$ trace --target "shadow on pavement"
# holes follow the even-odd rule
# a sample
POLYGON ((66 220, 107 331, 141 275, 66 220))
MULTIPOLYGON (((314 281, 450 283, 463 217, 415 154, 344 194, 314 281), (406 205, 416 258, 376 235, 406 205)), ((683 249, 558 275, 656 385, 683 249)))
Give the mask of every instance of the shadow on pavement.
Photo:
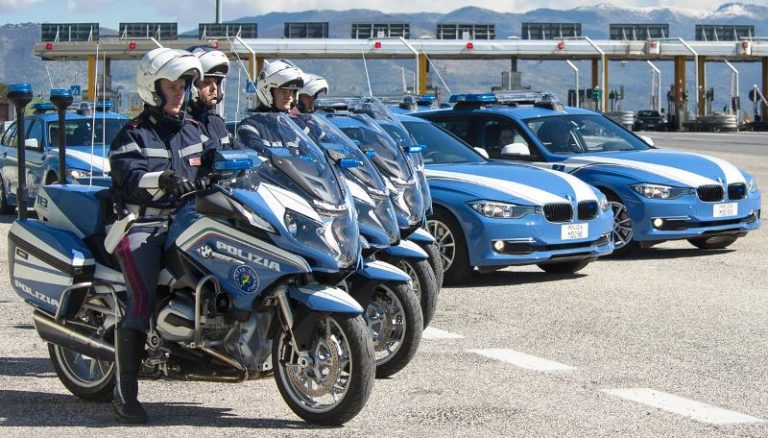
MULTIPOLYGON (((99 428, 124 426, 115 419, 112 408, 109 403, 86 402, 69 395, 30 391, 0 390, 0 425, 22 427, 90 427, 99 428)), ((231 427, 265 429, 284 429, 288 430, 309 429, 327 429, 327 427, 317 426, 296 420, 292 420, 239 417, 232 413, 232 408, 205 407, 195 403, 156 403, 148 402, 143 404, 150 417, 150 423, 142 427, 192 426, 211 427, 231 427)))
POLYGON ((639 250, 630 256, 622 258, 612 257, 610 256, 599 259, 599 261, 622 261, 664 259, 686 258, 703 257, 716 256, 733 252, 736 249, 704 250, 694 248, 676 249, 654 248, 648 248, 639 250))
POLYGON ((516 285, 551 282, 576 279, 587 276, 581 273, 565 274, 551 274, 543 272, 497 271, 490 273, 480 273, 475 271, 462 282, 443 286, 443 288, 452 288, 474 286, 489 286, 516 285))
MULTIPOLYGON (((28 358, 0 357, 0 376, 42 377, 49 377, 53 376, 53 369, 49 358, 28 358)), ((0 401, 0 404, 5 403, 0 401)))

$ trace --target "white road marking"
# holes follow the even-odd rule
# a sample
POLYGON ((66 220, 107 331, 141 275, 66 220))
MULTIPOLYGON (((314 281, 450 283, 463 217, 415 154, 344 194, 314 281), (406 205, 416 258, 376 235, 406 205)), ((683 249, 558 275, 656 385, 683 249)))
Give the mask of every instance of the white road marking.
POLYGON ((559 371, 569 371, 575 369, 574 367, 553 361, 529 355, 524 353, 506 349, 471 349, 466 351, 509 363, 522 368, 538 371, 548 372, 559 371))
POLYGON ((422 339, 438 340, 445 339, 460 339, 464 337, 462 335, 453 333, 432 327, 428 327, 422 331, 422 339))
POLYGON ((650 406, 702 422, 721 425, 728 424, 766 422, 764 420, 747 415, 709 405, 699 402, 648 388, 624 388, 620 389, 606 389, 601 391, 623 399, 650 406))

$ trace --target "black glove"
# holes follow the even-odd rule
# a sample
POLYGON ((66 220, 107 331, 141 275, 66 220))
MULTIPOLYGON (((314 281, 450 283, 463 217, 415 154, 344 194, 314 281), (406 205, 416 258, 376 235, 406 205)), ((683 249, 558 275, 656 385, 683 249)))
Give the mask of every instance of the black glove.
POLYGON ((209 173, 208 175, 201 177, 197 178, 194 183, 196 190, 204 190, 212 187, 215 183, 219 181, 220 177, 219 173, 209 173))
POLYGON ((196 188, 194 183, 172 171, 166 170, 158 177, 158 184, 161 189, 168 193, 174 194, 175 196, 180 197, 197 189, 196 188))

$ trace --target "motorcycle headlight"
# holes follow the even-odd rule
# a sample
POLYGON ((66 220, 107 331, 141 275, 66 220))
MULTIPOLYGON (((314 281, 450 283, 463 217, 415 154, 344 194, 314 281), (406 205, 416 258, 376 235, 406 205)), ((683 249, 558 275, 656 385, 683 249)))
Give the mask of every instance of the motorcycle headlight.
POLYGON ((758 191, 758 187, 756 181, 753 179, 755 178, 750 178, 748 182, 747 183, 747 189, 749 193, 753 193, 758 191))
POLYGON ((295 239, 316 249, 331 254, 341 265, 346 266, 352 262, 359 249, 359 233, 356 226, 349 226, 355 224, 353 216, 348 213, 321 215, 321 223, 287 208, 284 218, 284 223, 289 232, 295 239))
POLYGON ((472 208, 479 213, 484 216, 492 218, 520 218, 528 214, 532 214, 537 212, 537 207, 533 206, 522 206, 514 204, 491 201, 482 200, 469 203, 472 208))
POLYGON ((631 186, 636 192, 645 197, 651 199, 676 199, 683 195, 692 194, 693 192, 692 188, 675 187, 663 185, 647 183, 643 183, 637 184, 631 186))

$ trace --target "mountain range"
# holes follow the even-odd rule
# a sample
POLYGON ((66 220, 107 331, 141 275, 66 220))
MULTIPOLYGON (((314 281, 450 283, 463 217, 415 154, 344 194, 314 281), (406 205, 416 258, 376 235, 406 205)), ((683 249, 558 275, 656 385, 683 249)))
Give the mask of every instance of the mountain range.
MULTIPOLYGON (((284 22, 329 22, 329 33, 331 38, 349 38, 352 22, 410 22, 411 38, 433 37, 438 22, 495 23, 497 39, 520 36, 522 22, 574 22, 582 24, 582 34, 595 39, 608 39, 609 23, 668 23, 671 35, 693 40, 695 24, 742 24, 755 26, 755 36, 768 36, 768 6, 745 3, 724 3, 713 11, 673 8, 628 8, 606 4, 563 10, 541 8, 522 13, 500 12, 474 7, 465 7, 444 14, 430 13, 389 14, 367 9, 336 10, 316 10, 286 13, 278 12, 229 20, 233 22, 256 22, 260 38, 282 38, 284 22)), ((0 25, 0 83, 30 82, 35 90, 47 90, 52 86, 64 86, 85 82, 86 67, 84 62, 43 62, 32 54, 32 47, 41 35, 39 23, 0 25)), ((453 93, 488 91, 493 85, 500 85, 502 71, 509 69, 509 61, 441 61, 434 64, 453 93)), ((295 60, 305 70, 323 75, 329 79, 333 94, 362 94, 368 91, 362 60, 295 60)), ((623 109, 648 108, 651 70, 642 62, 610 62, 609 88, 614 89, 625 86, 625 99, 622 103, 623 109)), ((568 88, 573 88, 574 74, 562 61, 521 61, 518 66, 523 84, 532 88, 551 90, 564 98, 568 88)), ((374 94, 396 94, 402 91, 403 77, 409 85, 413 82, 414 61, 402 60, 369 60, 367 64, 374 94)), ((722 109, 727 101, 731 80, 730 70, 722 63, 710 62, 707 68, 707 86, 715 89, 714 108, 722 109)), ((123 87, 126 101, 137 101, 133 82, 136 61, 119 61, 112 64, 113 87, 123 87)), ((232 68, 227 81, 227 112, 233 119, 239 95, 241 112, 245 106, 244 77, 240 68, 232 68)), ((749 112, 752 107, 746 96, 753 83, 759 83, 760 63, 739 63, 742 107, 749 112)), ((662 71, 662 83, 665 90, 673 80, 672 62, 657 62, 662 71)), ((588 83, 590 68, 588 62, 577 62, 582 86, 588 83)), ((689 82, 692 89, 693 64, 689 63, 689 82)), ((102 36, 111 32, 107 29, 102 29, 102 36)), ((432 83, 439 84, 438 78, 433 76, 432 83)), ((187 34, 196 34, 196 30, 189 30, 187 34)))

